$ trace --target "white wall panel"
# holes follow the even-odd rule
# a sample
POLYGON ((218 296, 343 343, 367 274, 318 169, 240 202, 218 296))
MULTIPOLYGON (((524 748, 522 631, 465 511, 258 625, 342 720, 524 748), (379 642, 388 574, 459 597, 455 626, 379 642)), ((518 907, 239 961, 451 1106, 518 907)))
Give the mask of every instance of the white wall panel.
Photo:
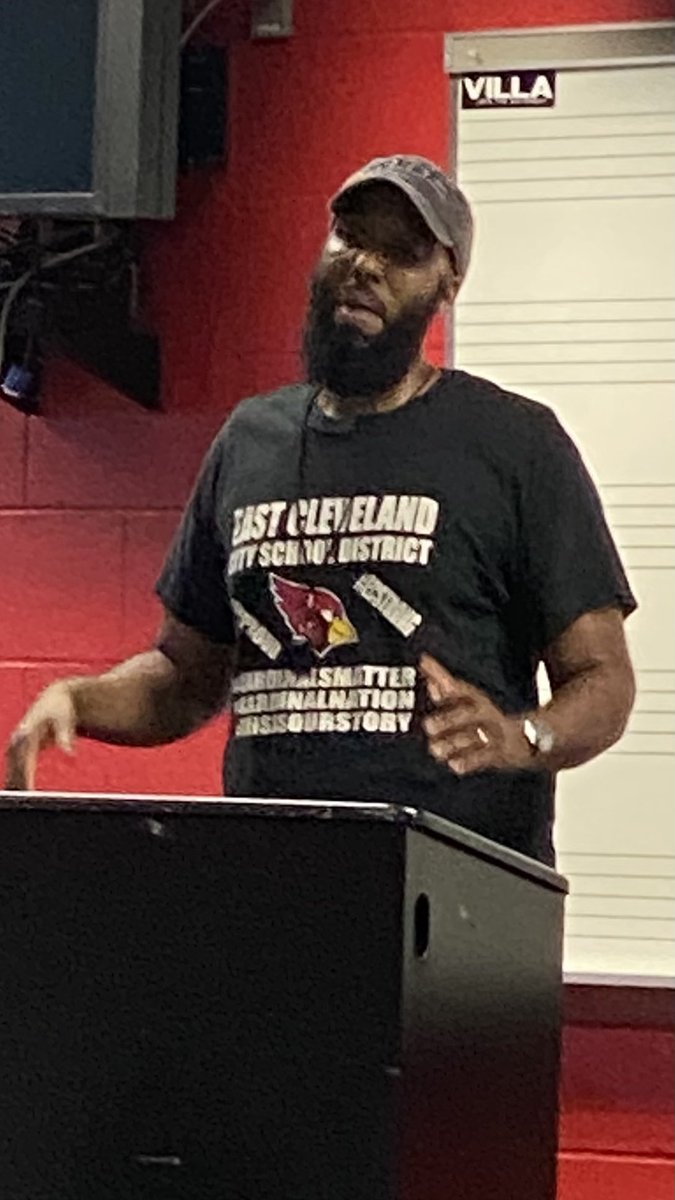
POLYGON ((455 312, 456 365, 551 405, 575 439, 600 487, 608 518, 642 607, 628 625, 638 677, 638 701, 628 730, 620 745, 595 762, 559 780, 557 837, 560 865, 571 881, 566 941, 566 969, 573 974, 672 976, 675 944, 675 514, 675 283, 675 115, 672 104, 675 68, 663 65, 559 72, 556 106, 548 109, 460 110, 458 117, 458 177, 476 207, 477 235, 474 264, 455 312))

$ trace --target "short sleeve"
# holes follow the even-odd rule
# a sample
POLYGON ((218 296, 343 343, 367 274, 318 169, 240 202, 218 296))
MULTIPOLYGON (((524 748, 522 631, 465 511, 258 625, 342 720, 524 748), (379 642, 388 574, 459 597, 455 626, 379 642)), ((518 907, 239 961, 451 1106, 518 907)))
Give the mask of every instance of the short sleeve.
POLYGON ((539 656, 581 615, 604 608, 617 607, 627 617, 637 606, 605 517, 598 493, 576 447, 552 412, 544 409, 537 417, 521 499, 519 603, 523 606, 530 650, 539 656))
POLYGON ((219 486, 224 454, 221 434, 213 444, 205 459, 154 590, 167 609, 183 623, 197 630, 218 643, 233 644, 235 640, 234 622, 227 588, 225 553, 217 521, 219 486))

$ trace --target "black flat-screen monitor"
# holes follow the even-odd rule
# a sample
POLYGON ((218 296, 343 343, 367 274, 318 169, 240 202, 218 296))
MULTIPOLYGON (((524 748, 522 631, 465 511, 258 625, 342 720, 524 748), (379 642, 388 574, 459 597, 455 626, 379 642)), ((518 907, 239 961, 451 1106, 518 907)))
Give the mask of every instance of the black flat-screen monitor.
POLYGON ((174 210, 177 143, 181 0, 0 0, 0 213, 121 218, 171 216, 174 210))

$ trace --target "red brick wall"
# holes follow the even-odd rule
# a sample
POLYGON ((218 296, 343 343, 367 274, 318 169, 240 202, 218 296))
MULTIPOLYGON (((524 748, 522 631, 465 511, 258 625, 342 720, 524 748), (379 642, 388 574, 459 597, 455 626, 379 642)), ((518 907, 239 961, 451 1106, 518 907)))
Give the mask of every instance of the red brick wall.
MULTIPOLYGON (((4 738, 31 697, 50 679, 65 672, 97 670, 145 645, 158 620, 150 587, 197 466, 212 433, 239 397, 294 377, 306 275, 322 239, 326 198, 348 171, 375 154, 407 150, 446 160, 450 135, 447 82, 442 70, 442 34, 456 29, 670 18, 670 0, 565 0, 552 7, 549 0, 516 0, 508 10, 496 0, 296 0, 296 35, 284 44, 252 44, 246 40, 245 2, 226 1, 206 28, 211 36, 232 40, 231 150, 228 168, 182 181, 177 221, 148 231, 145 273, 147 308, 163 341, 165 360, 164 412, 147 414, 68 364, 53 364, 46 377, 43 415, 28 419, 0 403, 0 738, 4 738)), ((581 1034, 572 1030, 568 1042, 561 1200, 660 1200, 672 1192, 670 1113, 662 1082, 668 1079, 663 1034, 643 1032, 581 1034)), ((217 793, 223 729, 217 727, 169 750, 127 752, 90 745, 81 746, 73 763, 55 755, 46 759, 38 782, 43 788, 217 793)))
POLYGON ((673 1110, 674 1046, 672 1032, 651 1028, 597 1028, 571 1025, 566 1029, 564 1046, 559 1200, 672 1200, 674 1179, 673 1158, 673 1110))

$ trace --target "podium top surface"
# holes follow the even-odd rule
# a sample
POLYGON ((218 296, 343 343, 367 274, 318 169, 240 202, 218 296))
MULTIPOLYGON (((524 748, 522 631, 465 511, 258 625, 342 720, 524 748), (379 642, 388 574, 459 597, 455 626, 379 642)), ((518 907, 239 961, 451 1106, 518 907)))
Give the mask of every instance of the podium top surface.
POLYGON ((11 811, 21 810, 59 812, 134 813, 151 818, 172 815, 213 816, 225 819, 237 817, 268 819, 330 821, 358 821, 393 824, 420 831, 430 836, 560 892, 568 891, 567 881, 553 869, 430 812, 414 807, 395 804, 352 802, 204 797, 191 796, 75 793, 57 793, 0 791, 0 810, 11 811))

